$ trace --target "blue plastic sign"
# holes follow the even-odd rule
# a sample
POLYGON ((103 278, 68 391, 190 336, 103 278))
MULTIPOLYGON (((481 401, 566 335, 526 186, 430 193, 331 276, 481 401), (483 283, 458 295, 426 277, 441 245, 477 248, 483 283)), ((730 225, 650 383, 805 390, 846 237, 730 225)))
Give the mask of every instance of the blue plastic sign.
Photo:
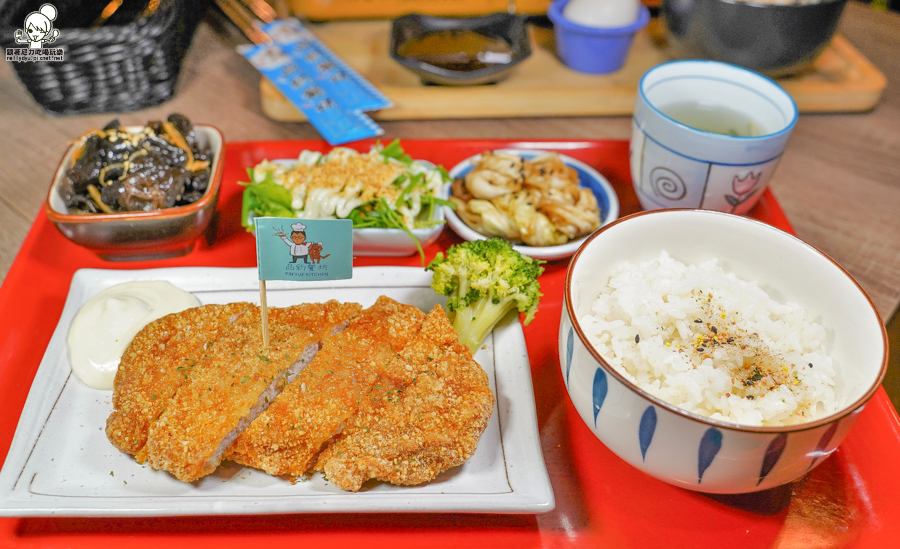
POLYGON ((366 111, 383 109, 393 106, 392 102, 363 77, 326 46, 297 20, 291 18, 276 20, 262 28, 305 75, 312 78, 318 86, 322 87, 327 95, 337 101, 344 110, 351 111, 366 111))
POLYGON ((374 121, 358 109, 346 109, 334 98, 328 96, 322 86, 318 85, 313 77, 304 73, 301 67, 276 44, 262 44, 250 47, 240 46, 239 50, 261 74, 271 81, 274 86, 293 104, 304 113, 308 120, 330 145, 337 145, 382 135, 384 131, 374 121))

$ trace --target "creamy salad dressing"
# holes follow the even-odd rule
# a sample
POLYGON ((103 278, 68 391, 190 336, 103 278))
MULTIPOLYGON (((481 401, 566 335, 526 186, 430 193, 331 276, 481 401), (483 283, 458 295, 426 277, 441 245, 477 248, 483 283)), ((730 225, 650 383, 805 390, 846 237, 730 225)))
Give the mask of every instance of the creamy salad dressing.
POLYGON ((90 387, 101 390, 112 390, 115 376, 122 355, 136 334, 149 323, 164 316, 201 305, 199 300, 192 294, 164 281, 136 281, 116 285, 101 291, 86 302, 77 313, 70 326, 67 338, 68 354, 72 370, 81 381, 90 387))

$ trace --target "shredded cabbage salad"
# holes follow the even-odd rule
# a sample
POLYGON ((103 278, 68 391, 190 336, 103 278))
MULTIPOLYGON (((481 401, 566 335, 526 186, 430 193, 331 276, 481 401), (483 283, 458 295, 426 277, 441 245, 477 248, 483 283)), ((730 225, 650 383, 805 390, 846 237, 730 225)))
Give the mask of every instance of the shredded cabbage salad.
POLYGON ((404 230, 413 239, 424 259, 424 253, 412 229, 428 228, 445 222, 436 218, 437 208, 444 205, 454 206, 451 202, 440 198, 441 190, 451 179, 444 168, 424 161, 413 160, 402 148, 398 139, 386 146, 376 143, 367 154, 344 147, 337 147, 325 154, 304 149, 295 162, 265 161, 248 170, 249 183, 239 183, 244 186, 241 223, 248 231, 253 230, 253 217, 295 217, 309 219, 352 219, 354 228, 390 228, 404 230))

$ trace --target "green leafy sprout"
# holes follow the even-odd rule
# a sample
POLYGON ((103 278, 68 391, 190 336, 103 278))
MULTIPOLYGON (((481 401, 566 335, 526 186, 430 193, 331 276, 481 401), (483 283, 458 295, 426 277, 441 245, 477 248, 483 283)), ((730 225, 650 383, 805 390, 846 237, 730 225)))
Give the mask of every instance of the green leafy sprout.
POLYGON ((276 182, 271 172, 267 172, 262 181, 255 181, 252 168, 247 169, 251 183, 239 183, 245 187, 242 198, 242 225, 249 230, 253 230, 253 224, 249 215, 251 210, 256 217, 293 217, 294 211, 291 206, 292 198, 290 191, 276 182))
POLYGON ((514 309, 525 315, 524 324, 530 323, 536 312, 541 295, 538 278, 543 272, 542 261, 525 256, 516 251, 508 241, 497 238, 460 243, 448 249, 445 257, 443 253, 438 253, 425 269, 433 272, 432 287, 436 293, 447 297, 448 316, 462 343, 474 353, 497 323, 510 311, 514 309))

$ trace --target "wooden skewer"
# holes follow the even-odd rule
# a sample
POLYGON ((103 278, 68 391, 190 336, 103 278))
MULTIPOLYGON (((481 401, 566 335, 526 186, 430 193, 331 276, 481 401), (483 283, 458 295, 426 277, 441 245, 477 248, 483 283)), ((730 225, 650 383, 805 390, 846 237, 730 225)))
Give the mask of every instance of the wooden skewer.
POLYGON ((263 280, 259 280, 261 311, 263 345, 267 350, 269 346, 269 332, 267 308, 266 293, 266 282, 263 280))

